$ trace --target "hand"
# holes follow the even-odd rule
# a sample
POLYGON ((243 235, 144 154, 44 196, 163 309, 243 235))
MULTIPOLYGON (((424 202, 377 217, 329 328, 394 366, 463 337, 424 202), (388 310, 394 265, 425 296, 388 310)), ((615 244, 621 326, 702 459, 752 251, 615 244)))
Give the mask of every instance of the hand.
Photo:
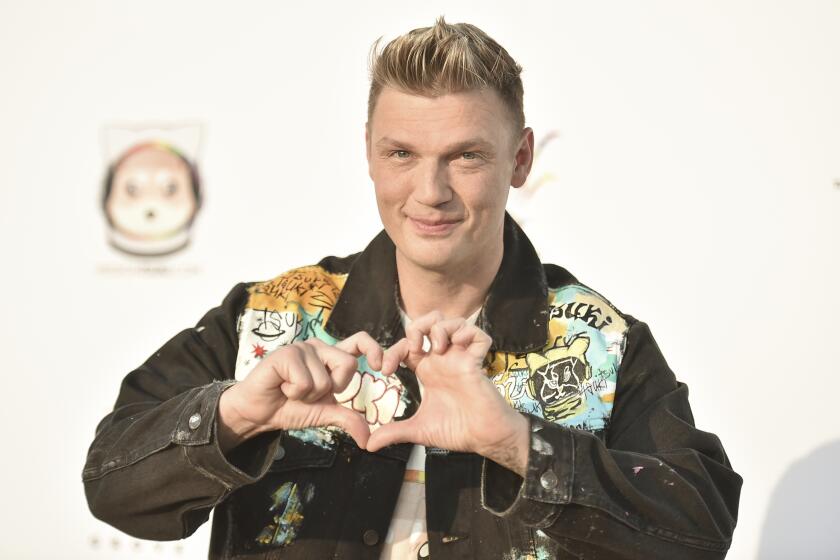
POLYGON ((317 339, 310 339, 283 346, 271 353, 242 380, 223 392, 219 402, 219 440, 222 451, 226 452, 245 440, 262 432, 285 429, 297 429, 332 425, 339 426, 352 436, 360 447, 364 448, 370 434, 368 424, 360 414, 337 403, 333 395, 346 389, 357 369, 357 358, 364 354, 373 369, 381 367, 383 351, 376 341, 365 332, 360 332, 332 346, 317 339))
POLYGON ((408 419, 383 425, 371 434, 366 448, 372 452, 394 443, 407 442, 455 451, 476 452, 524 476, 528 450, 528 420, 512 408, 499 393, 486 374, 482 363, 493 342, 485 332, 461 319, 445 320, 439 312, 433 312, 413 321, 406 330, 406 337, 385 352, 382 364, 382 374, 392 375, 401 361, 414 371, 424 388, 423 400, 415 415, 408 419), (422 350, 424 335, 432 342, 429 353, 422 350))

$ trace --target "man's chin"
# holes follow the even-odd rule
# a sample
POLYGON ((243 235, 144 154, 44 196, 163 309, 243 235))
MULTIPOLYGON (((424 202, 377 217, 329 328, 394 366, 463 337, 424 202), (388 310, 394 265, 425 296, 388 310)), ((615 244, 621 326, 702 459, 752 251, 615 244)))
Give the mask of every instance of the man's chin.
POLYGON ((455 270, 460 265, 450 252, 439 250, 435 251, 432 247, 431 249, 420 252, 411 252, 409 253, 403 252, 405 259, 413 266, 421 269, 434 272, 445 273, 455 270))

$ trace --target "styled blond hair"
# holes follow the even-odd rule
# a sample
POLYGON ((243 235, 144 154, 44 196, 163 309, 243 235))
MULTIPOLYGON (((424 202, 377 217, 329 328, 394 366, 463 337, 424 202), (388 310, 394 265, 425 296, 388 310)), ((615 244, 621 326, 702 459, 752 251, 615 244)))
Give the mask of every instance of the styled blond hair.
POLYGON ((466 23, 448 24, 441 15, 432 27, 414 29, 392 40, 379 52, 378 47, 382 37, 375 41, 370 51, 369 68, 371 83, 368 102, 368 121, 370 122, 379 95, 385 86, 391 87, 407 93, 434 97, 445 94, 489 88, 495 90, 509 109, 518 133, 523 129, 525 122, 523 103, 523 88, 520 76, 522 69, 503 47, 476 26, 466 23))

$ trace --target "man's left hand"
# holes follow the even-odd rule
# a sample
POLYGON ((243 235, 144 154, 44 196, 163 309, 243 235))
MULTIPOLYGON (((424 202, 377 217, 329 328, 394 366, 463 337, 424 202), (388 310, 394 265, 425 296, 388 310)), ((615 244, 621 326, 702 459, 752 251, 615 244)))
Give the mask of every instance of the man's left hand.
POLYGON ((414 371, 424 390, 422 401, 417 411, 411 418, 382 425, 370 437, 367 444, 368 451, 375 451, 392 444, 407 442, 454 451, 473 452, 484 456, 524 477, 527 464, 529 435, 527 419, 507 403, 487 376, 483 363, 492 341, 485 332, 461 319, 446 319, 438 312, 432 312, 413 321, 406 330, 406 337, 387 350, 383 358, 382 374, 392 375, 401 362, 414 371), (423 337, 428 337, 431 344, 429 351, 423 351, 423 337))

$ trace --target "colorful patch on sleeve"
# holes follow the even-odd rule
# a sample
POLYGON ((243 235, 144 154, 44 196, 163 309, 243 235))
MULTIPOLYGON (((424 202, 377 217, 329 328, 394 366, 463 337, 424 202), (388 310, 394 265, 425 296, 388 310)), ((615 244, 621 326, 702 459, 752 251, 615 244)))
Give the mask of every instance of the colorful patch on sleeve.
POLYGON ((614 400, 618 371, 624 351, 627 323, 618 311, 605 299, 594 291, 579 285, 569 285, 549 293, 548 303, 549 307, 548 343, 541 351, 522 354, 495 353, 488 371, 497 389, 514 408, 567 426, 599 432, 607 427, 614 400))

